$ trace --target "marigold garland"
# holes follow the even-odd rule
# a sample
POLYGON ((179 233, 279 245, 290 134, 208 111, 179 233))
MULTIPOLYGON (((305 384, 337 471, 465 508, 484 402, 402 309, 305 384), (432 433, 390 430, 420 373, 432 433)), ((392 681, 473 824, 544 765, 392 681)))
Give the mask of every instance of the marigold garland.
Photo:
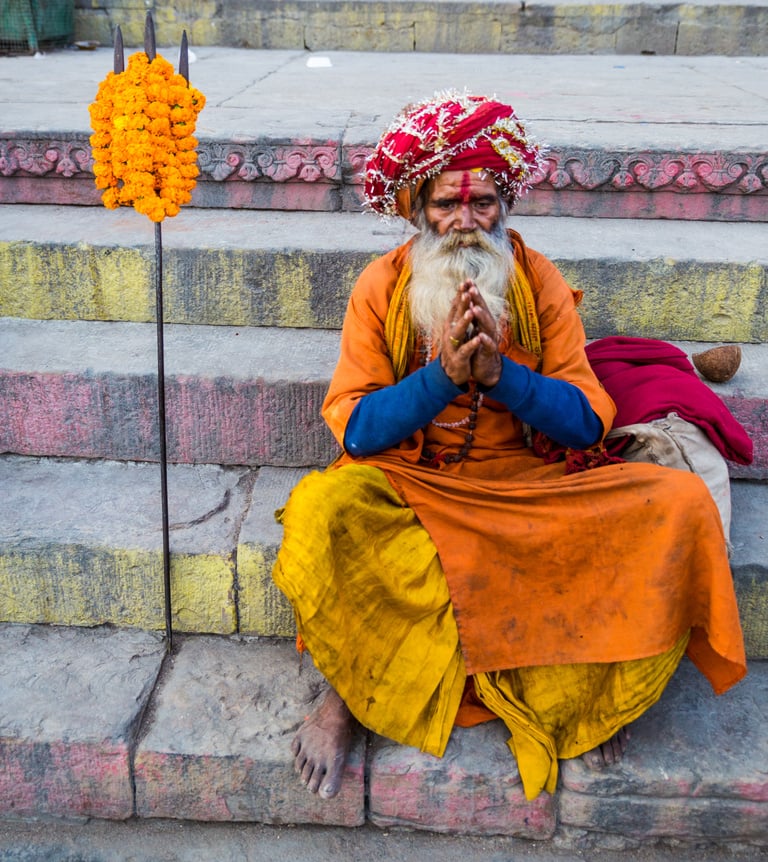
POLYGON ((143 51, 129 57, 127 69, 120 73, 110 72, 100 85, 95 100, 89 108, 94 133, 90 138, 94 163, 93 169, 97 188, 105 189, 101 199, 108 209, 130 205, 156 223, 178 213, 181 205, 188 203, 198 175, 195 130, 197 116, 206 103, 202 92, 190 86, 182 75, 175 73, 171 64, 158 54, 151 62, 143 51))

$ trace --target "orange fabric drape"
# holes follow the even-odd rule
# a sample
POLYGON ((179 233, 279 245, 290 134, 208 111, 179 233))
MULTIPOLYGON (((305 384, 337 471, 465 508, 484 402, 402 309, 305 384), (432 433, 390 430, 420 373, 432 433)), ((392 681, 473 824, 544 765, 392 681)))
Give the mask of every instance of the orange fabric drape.
MULTIPOLYGON (((394 448, 360 462, 381 468, 404 503, 413 509, 435 543, 448 582, 468 673, 529 665, 632 660, 671 650, 689 628, 693 628, 688 653, 718 691, 723 691, 745 674, 743 642, 720 519, 706 487, 697 476, 641 463, 612 465, 565 477, 562 464, 545 465, 526 447, 521 423, 502 406, 487 398, 480 413, 469 459, 435 469, 419 464, 422 448, 458 450, 465 438, 462 429, 429 426, 394 448)), ((351 297, 342 337, 340 358, 323 409, 327 423, 342 445, 345 426, 358 399, 373 390, 396 382, 384 332, 389 302, 408 253, 407 243, 367 267, 351 297)), ((526 263, 535 295, 541 335, 542 359, 513 344, 505 347, 505 354, 549 376, 570 381, 583 391, 608 432, 616 412, 613 403, 593 373, 584 354, 584 331, 576 309, 581 295, 571 290, 552 263, 516 237, 516 255, 526 263)), ((437 417, 441 423, 456 422, 468 413, 469 396, 461 396, 437 417)), ((336 467, 355 461, 345 453, 336 467)))

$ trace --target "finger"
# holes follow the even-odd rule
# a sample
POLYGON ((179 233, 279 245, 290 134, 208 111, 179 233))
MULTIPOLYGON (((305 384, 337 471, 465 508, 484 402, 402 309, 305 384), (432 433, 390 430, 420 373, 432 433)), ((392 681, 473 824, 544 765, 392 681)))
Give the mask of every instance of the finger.
POLYGON ((481 292, 472 282, 468 290, 470 305, 475 308, 482 310, 488 311, 488 306, 481 292))
POLYGON ((472 313, 474 321, 479 329, 494 337, 496 333, 496 322, 481 294, 476 290, 470 293, 470 309, 472 313))
POLYGON ((470 310, 470 298, 468 292, 458 292, 454 298, 449 310, 448 317, 448 322, 452 329, 456 329, 462 324, 464 320, 472 320, 472 316, 467 314, 470 310))
POLYGON ((475 285, 471 280, 467 280, 459 285, 451 305, 451 310, 460 314, 470 306, 471 298, 471 288, 475 285))
POLYGON ((480 331, 472 340, 476 342, 476 349, 484 355, 487 356, 492 356, 498 353, 498 346, 494 338, 484 331, 480 331))
POLYGON ((465 342, 468 328, 473 319, 470 309, 466 308, 462 313, 450 313, 443 330, 443 347, 448 343, 455 349, 459 347, 465 342))

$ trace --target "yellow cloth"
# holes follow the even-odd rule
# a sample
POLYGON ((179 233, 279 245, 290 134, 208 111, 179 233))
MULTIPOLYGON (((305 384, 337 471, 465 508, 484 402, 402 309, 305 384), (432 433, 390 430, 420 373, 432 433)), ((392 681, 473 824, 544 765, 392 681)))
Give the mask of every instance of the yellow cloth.
POLYGON ((448 589, 433 543, 410 509, 403 505, 382 472, 370 467, 352 465, 344 470, 310 474, 302 481, 279 517, 284 525, 285 538, 273 573, 274 581, 293 603, 298 629, 319 671, 331 682, 354 716, 364 725, 386 737, 436 755, 444 753, 463 692, 466 676, 448 589))
POLYGON ((478 674, 474 677, 475 689, 481 701, 504 722, 511 734, 508 745, 515 756, 527 798, 532 800, 542 789, 553 794, 557 779, 557 760, 576 757, 600 745, 637 718, 658 700, 682 658, 689 640, 687 632, 670 650, 658 656, 624 662, 572 664, 530 667, 478 674))
MULTIPOLYGON (((444 754, 464 689, 466 673, 447 585, 432 539, 409 508, 404 506, 381 470, 365 465, 350 465, 338 470, 310 474, 300 483, 279 518, 285 526, 285 538, 273 574, 276 583, 292 601, 300 633, 321 673, 330 680, 355 717, 365 726, 386 737, 437 756, 444 754)), ((678 663, 687 642, 687 636, 665 655, 624 662, 532 667, 478 674, 473 678, 479 698, 506 723, 527 798, 535 798, 542 790, 555 791, 558 757, 574 757, 600 744, 655 703, 678 663)))

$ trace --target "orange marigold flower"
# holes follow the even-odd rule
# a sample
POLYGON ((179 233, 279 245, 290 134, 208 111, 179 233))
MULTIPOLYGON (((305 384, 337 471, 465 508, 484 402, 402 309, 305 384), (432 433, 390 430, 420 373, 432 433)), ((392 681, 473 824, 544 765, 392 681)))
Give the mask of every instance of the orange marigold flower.
POLYGON ((159 55, 151 62, 143 51, 129 57, 127 68, 121 73, 109 72, 99 86, 95 100, 89 107, 92 129, 91 144, 94 163, 93 171, 97 188, 104 189, 102 200, 106 207, 132 206, 155 222, 177 215, 180 206, 190 201, 197 174, 197 141, 193 136, 197 116, 206 103, 202 92, 188 85, 184 77, 174 72, 171 64, 159 55))

